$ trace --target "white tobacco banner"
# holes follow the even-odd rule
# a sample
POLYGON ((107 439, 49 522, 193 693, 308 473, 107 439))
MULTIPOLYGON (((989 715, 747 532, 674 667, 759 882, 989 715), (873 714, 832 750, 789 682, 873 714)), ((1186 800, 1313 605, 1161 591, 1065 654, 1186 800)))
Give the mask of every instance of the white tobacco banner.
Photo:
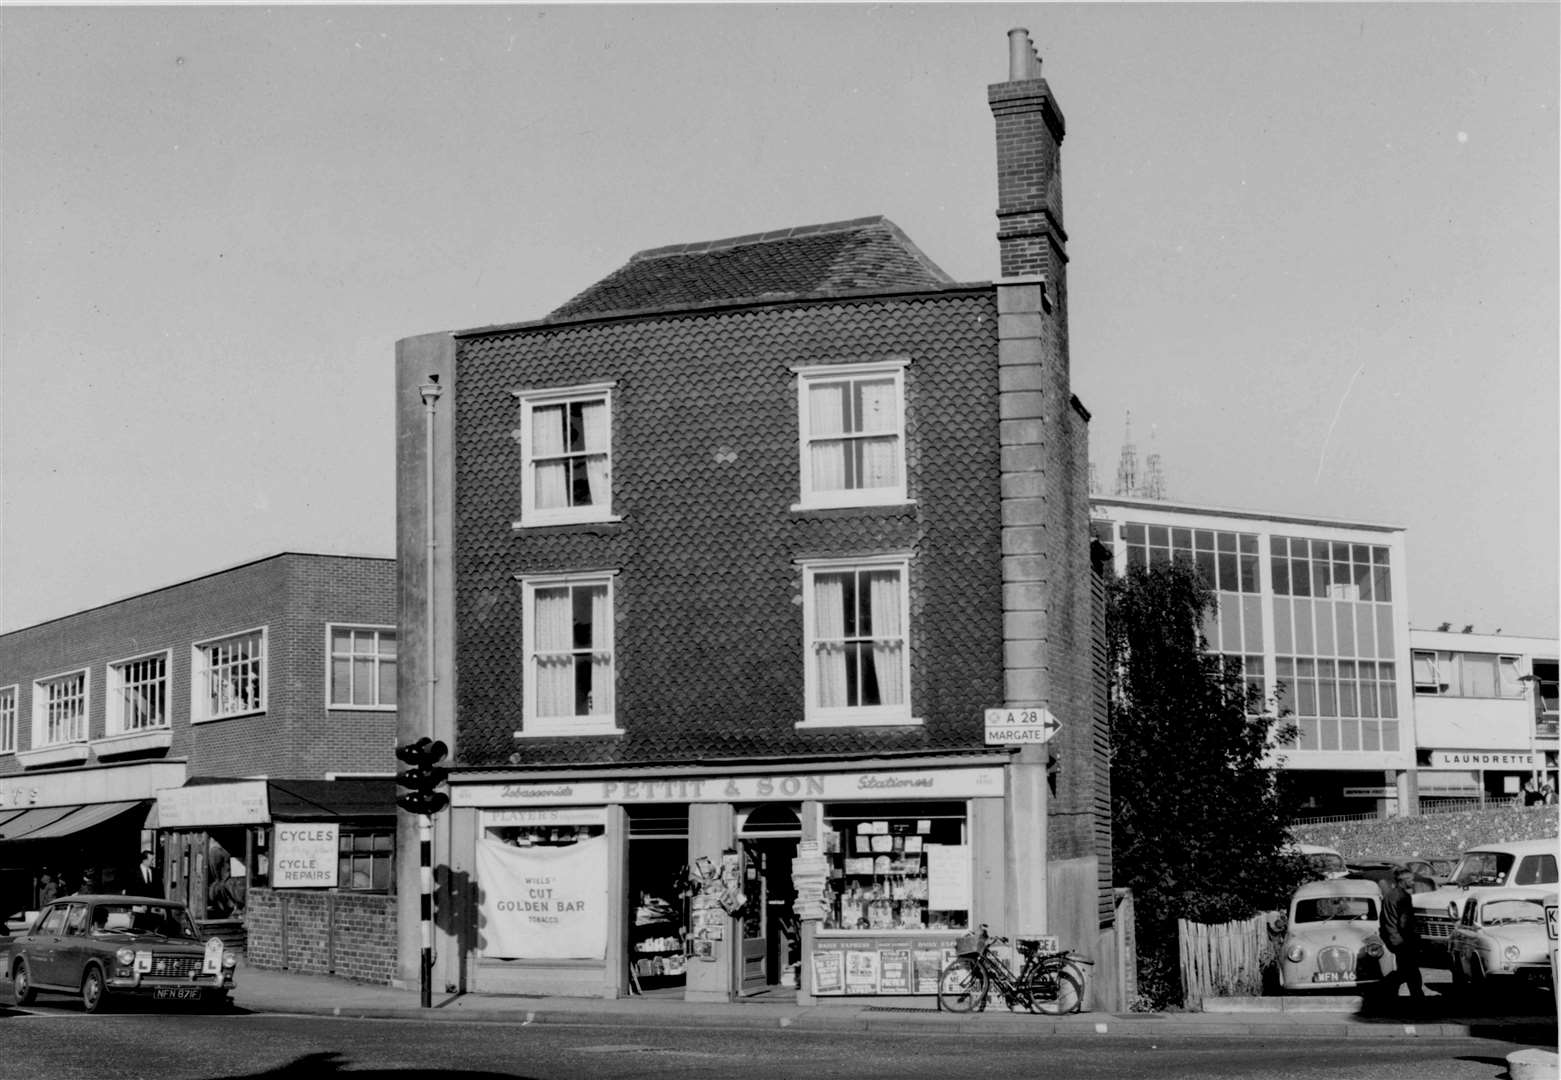
POLYGON ((605 953, 608 918, 607 891, 608 850, 606 836, 597 836, 565 846, 516 847, 498 840, 480 839, 477 846, 477 869, 481 900, 481 949, 486 957, 541 959, 602 959, 605 953))

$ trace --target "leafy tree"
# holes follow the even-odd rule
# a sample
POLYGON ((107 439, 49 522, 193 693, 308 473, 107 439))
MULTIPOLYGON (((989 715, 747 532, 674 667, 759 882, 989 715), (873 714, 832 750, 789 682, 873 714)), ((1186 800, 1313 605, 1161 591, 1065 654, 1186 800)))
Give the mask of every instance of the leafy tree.
POLYGON ((1248 687, 1238 666, 1208 652, 1202 626, 1217 609, 1217 596, 1194 566, 1178 561, 1134 568, 1108 586, 1107 613, 1111 683, 1109 694, 1114 812, 1114 862, 1117 884, 1132 888, 1137 915, 1141 996, 1154 1008, 1181 1002, 1175 919, 1222 923, 1280 907, 1308 873, 1302 860, 1284 853, 1294 803, 1270 767, 1275 748, 1293 737, 1294 729, 1266 710, 1261 691, 1248 687))

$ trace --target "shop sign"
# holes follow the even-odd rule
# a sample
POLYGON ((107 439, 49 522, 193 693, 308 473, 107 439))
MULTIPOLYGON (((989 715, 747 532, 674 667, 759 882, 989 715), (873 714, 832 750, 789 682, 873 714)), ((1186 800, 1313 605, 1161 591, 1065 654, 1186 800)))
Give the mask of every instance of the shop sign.
POLYGON ((1396 796, 1396 788, 1392 786, 1380 785, 1376 786, 1343 787, 1343 798, 1391 798, 1396 796))
POLYGON ((1430 768, 1466 769, 1532 769, 1540 767, 1538 756, 1527 752, 1494 751, 1432 750, 1430 754, 1430 768))
POLYGON ((820 996, 852 994, 889 995, 932 994, 936 992, 940 973, 955 957, 952 941, 931 941, 912 939, 853 939, 847 940, 820 941, 811 954, 812 994, 820 996))
POLYGON ((262 780, 244 780, 235 782, 162 789, 157 794, 160 829, 196 828, 227 825, 262 824, 270 821, 266 782, 262 780))
POLYGON ((484 810, 480 815, 480 824, 483 829, 502 827, 540 827, 574 825, 606 825, 606 808, 554 808, 484 810))
POLYGON ((518 847, 484 837, 477 842, 477 873, 481 886, 480 949, 484 957, 514 959, 601 959, 605 954, 607 928, 609 920, 607 886, 608 849, 606 835, 583 839, 569 845, 518 847))
POLYGON ((1002 766, 925 770, 699 777, 687 776, 652 778, 452 785, 452 805, 459 807, 511 807, 630 804, 671 802, 684 803, 750 802, 811 800, 846 801, 965 798, 1004 795, 1004 774, 1002 766))
POLYGON ((338 883, 339 827, 337 823, 279 823, 275 825, 271 883, 274 888, 307 888, 336 887, 338 883))
POLYGON ((37 787, 7 786, 0 784, 0 809, 9 809, 34 806, 38 803, 39 791, 37 787))

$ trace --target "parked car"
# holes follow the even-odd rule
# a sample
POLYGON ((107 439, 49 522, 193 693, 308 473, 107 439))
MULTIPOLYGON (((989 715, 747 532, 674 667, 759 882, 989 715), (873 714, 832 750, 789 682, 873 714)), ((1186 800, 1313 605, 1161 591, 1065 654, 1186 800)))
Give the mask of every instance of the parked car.
POLYGON ((1432 868, 1428 874, 1438 886, 1448 884, 1452 879, 1452 875, 1460 859, 1459 855, 1431 855, 1418 857, 1432 868))
POLYGON ((1319 845, 1297 843, 1288 845, 1285 850, 1286 854, 1303 856, 1315 871, 1327 878, 1342 878, 1348 871, 1344 859, 1338 850, 1319 845))
POLYGON ((1505 887, 1479 891, 1449 905, 1449 914, 1456 918, 1448 946, 1454 986, 1481 989, 1489 982, 1551 985, 1550 941, 1546 920, 1546 904, 1556 905, 1557 891, 1530 887, 1505 887))
POLYGON ((1426 893, 1416 893, 1413 897, 1417 924, 1424 944, 1422 967, 1446 968, 1450 966, 1449 944, 1456 919, 1451 913, 1453 904, 1461 914, 1468 893, 1513 886, 1555 886, 1558 882, 1558 838, 1538 840, 1482 844, 1470 848, 1461 857, 1448 884, 1426 893))
POLYGON ((1379 982, 1394 970, 1394 961, 1378 933, 1382 894, 1374 882, 1344 878, 1312 882, 1302 885, 1293 895, 1288 907, 1280 953, 1280 981, 1286 992, 1365 987, 1379 982))
POLYGON ((1347 860, 1347 864, 1352 872, 1360 867, 1374 868, 1380 866, 1406 866, 1417 876, 1417 891, 1421 891, 1418 887, 1419 879, 1423 878, 1433 888, 1439 884, 1433 867, 1429 860, 1416 856, 1366 855, 1352 860, 1347 860))
POLYGON ((139 997, 159 1001, 183 1001, 223 1007, 231 1001, 237 957, 216 938, 203 943, 185 905, 177 901, 117 895, 72 895, 45 906, 32 926, 14 938, 7 966, 17 1004, 28 1005, 39 991, 79 994, 85 1011, 92 1013, 104 1009, 113 997, 139 997))
MULTIPOLYGON (((1412 864, 1387 861, 1362 861, 1347 863, 1348 871, 1345 878, 1357 880, 1370 880, 1376 882, 1384 895, 1394 885, 1397 870, 1400 865, 1409 865, 1413 872, 1414 868, 1412 864)), ((1413 893, 1432 892, 1437 886, 1433 879, 1415 870, 1413 893)))

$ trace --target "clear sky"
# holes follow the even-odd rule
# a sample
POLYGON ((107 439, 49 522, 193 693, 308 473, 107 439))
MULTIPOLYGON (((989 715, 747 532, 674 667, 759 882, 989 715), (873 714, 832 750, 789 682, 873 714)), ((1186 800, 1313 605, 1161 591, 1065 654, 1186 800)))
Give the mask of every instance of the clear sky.
POLYGON ((1558 4, 354 6, 6 7, 0 13, 0 243, 0 452, 0 629, 13 629, 282 550, 394 554, 393 353, 402 336, 538 318, 647 247, 876 214, 888 215, 957 280, 995 278, 995 157, 985 86, 1006 79, 1006 30, 1028 26, 1069 126, 1063 149, 1074 390, 1094 415, 1091 455, 1109 491, 1129 411, 1140 455, 1158 451, 1174 500, 1407 526, 1411 625, 1555 635, 1558 591, 1558 4))

